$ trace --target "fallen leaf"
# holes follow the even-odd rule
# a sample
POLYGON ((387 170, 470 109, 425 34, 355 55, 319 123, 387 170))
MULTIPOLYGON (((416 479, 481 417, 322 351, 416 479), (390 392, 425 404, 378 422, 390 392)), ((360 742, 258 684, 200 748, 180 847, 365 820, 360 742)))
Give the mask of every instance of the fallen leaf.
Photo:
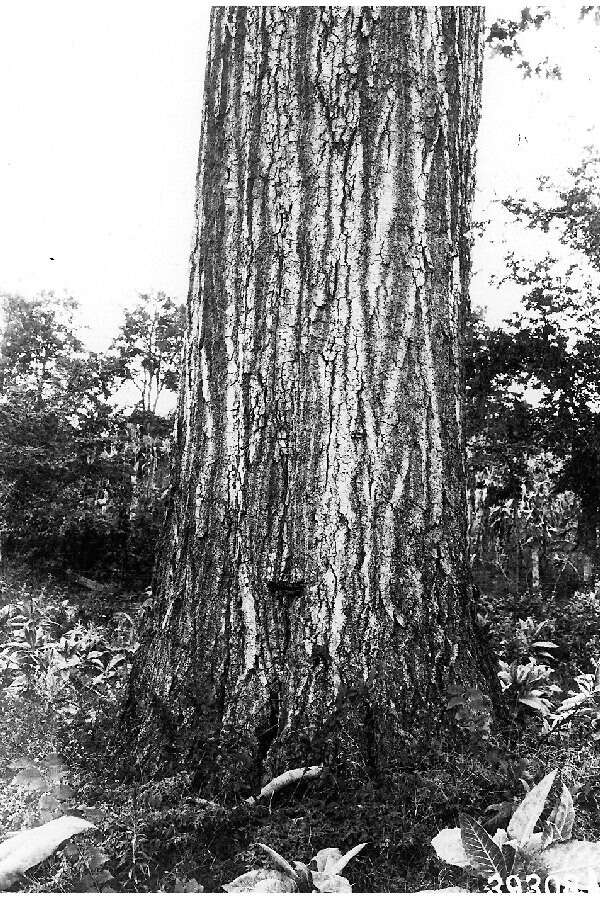
POLYGON ((63 816, 46 824, 20 832, 0 844, 0 890, 5 890, 13 884, 21 874, 46 859, 65 841, 77 834, 95 827, 91 823, 79 818, 67 816, 63 816))
POLYGON ((444 862, 462 868, 466 868, 469 864, 469 859, 466 853, 462 840, 460 828, 446 828, 439 832, 437 836, 431 841, 431 843, 438 857, 444 862))
POLYGON ((296 884, 295 880, 274 869, 266 869, 262 869, 252 870, 240 876, 230 883, 222 886, 222 890, 226 892, 253 892, 282 893, 295 892, 296 884))

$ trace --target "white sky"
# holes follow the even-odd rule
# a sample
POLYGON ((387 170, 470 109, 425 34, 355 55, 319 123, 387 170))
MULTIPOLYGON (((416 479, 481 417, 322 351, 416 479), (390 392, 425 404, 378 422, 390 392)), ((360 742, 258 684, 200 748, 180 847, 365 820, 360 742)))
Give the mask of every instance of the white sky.
MULTIPOLYGON (((566 253, 552 236, 516 225, 514 218, 501 207, 501 201, 508 196, 536 197, 538 176, 549 176, 557 183, 569 184, 568 168, 580 165, 587 145, 600 146, 600 26, 596 25, 592 15, 582 21, 578 19, 579 3, 550 4, 553 18, 538 30, 528 31, 519 37, 526 58, 534 63, 548 56, 551 63, 560 65, 564 76, 560 81, 534 77, 525 80, 514 64, 502 58, 487 58, 484 73, 482 113, 478 144, 477 189, 474 219, 492 220, 484 236, 474 247, 473 305, 486 305, 490 320, 497 321, 518 305, 519 292, 508 285, 500 289, 490 285, 490 277, 503 274, 503 258, 509 250, 531 259, 541 259, 549 252, 564 258, 566 253)), ((516 18, 521 5, 490 4, 488 19, 513 12, 516 18)))
MULTIPOLYGON (((29 294, 44 289, 68 292, 80 300, 91 346, 107 347, 120 321, 123 306, 135 303, 139 291, 163 290, 181 302, 187 293, 188 259, 193 223, 194 189, 209 8, 202 0, 18 0, 5 0, 0 9, 0 290, 29 294)), ((487 60, 480 139, 476 217, 494 220, 476 249, 473 303, 487 305, 491 316, 497 319, 518 299, 510 289, 489 289, 489 275, 501 272, 503 255, 510 248, 543 256, 550 247, 549 237, 537 238, 512 224, 497 202, 509 194, 531 194, 538 174, 565 177, 566 169, 580 161, 585 144, 596 142, 600 116, 600 29, 590 20, 577 24, 578 3, 553 7, 554 23, 521 39, 534 59, 546 56, 563 67, 564 81, 524 80, 511 63, 501 59, 487 60)), ((521 5, 490 8, 489 15, 516 11, 521 5)))
POLYGON ((0 290, 27 293, 42 289, 67 290, 80 300, 95 346, 108 344, 121 317, 121 305, 135 303, 138 292, 162 290, 181 300, 186 295, 194 206, 194 185, 200 125, 205 48, 208 31, 209 6, 198 0, 97 0, 4 0, 0 7, 0 290))

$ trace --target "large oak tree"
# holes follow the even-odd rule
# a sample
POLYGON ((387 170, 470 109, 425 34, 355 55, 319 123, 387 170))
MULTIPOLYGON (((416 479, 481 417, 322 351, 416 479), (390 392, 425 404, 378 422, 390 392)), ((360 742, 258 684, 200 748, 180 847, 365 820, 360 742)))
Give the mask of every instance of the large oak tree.
POLYGON ((418 713, 440 707, 447 683, 485 684, 490 674, 475 628, 467 560, 463 420, 463 326, 467 315, 475 137, 479 118, 482 51, 482 8, 431 7, 219 7, 212 10, 197 185, 197 231, 192 257, 184 367, 178 411, 171 505, 156 574, 153 606, 131 684, 127 718, 139 727, 138 747, 154 757, 157 738, 166 756, 192 756, 200 767, 247 770, 259 778, 291 766, 336 757, 374 765, 390 759, 418 713))

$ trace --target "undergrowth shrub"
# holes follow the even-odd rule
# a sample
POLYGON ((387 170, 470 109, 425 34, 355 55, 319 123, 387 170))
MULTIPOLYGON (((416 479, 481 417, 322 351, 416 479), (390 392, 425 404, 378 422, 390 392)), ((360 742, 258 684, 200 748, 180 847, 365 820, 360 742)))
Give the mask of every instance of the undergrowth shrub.
POLYGON ((496 892, 529 890, 535 892, 558 892, 564 888, 578 890, 582 888, 596 892, 600 874, 600 843, 572 839, 575 814, 573 799, 569 788, 563 782, 559 795, 553 788, 557 771, 548 774, 528 792, 511 817, 506 830, 499 828, 493 836, 475 819, 465 814, 460 814, 460 827, 443 829, 433 840, 432 844, 438 856, 445 862, 472 872, 479 881, 487 884, 487 889, 496 892), (535 830, 550 799, 551 807, 541 829, 535 830))
MULTIPOLYGON (((56 588, 33 590, 23 586, 17 589, 4 583, 2 593, 3 604, 0 608, 0 692, 6 697, 35 696, 41 699, 63 724, 71 724, 82 707, 82 696, 93 694, 96 699, 115 702, 130 668, 133 655, 137 648, 136 629, 133 617, 125 611, 116 611, 107 623, 101 624, 83 620, 78 609, 69 597, 56 588)), ((90 710, 90 718, 94 719, 94 712, 90 710)))

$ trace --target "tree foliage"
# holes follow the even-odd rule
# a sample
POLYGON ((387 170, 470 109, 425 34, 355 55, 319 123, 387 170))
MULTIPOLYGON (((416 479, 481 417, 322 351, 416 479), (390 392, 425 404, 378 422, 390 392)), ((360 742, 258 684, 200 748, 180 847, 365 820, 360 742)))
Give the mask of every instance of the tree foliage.
POLYGON ((502 17, 492 22, 489 28, 486 41, 490 53, 516 62, 517 68, 521 70, 524 77, 541 76, 547 78, 561 79, 561 68, 546 57, 534 64, 525 57, 520 41, 521 36, 532 28, 539 29, 551 15, 550 7, 522 8, 516 18, 502 17))
POLYGON ((77 301, 47 293, 31 298, 10 295, 3 298, 3 326, 0 338, 0 512, 4 549, 34 558, 58 561, 82 570, 100 568, 121 576, 137 572, 147 579, 152 566, 154 543, 162 516, 162 501, 167 481, 169 419, 155 413, 160 392, 173 389, 177 377, 174 360, 181 341, 182 314, 165 295, 145 313, 142 303, 127 315, 116 342, 119 354, 99 354, 85 348, 74 323, 77 301), (142 396, 130 409, 117 406, 117 392, 123 381, 137 377, 142 372, 142 396))
POLYGON ((141 294, 139 303, 132 309, 125 312, 124 321, 112 345, 113 376, 120 383, 130 383, 137 391, 137 406, 144 415, 156 415, 158 404, 164 391, 175 391, 178 385, 180 369, 179 365, 185 316, 185 307, 177 304, 162 292, 151 295, 141 294))
POLYGON ((545 459, 544 472, 550 476, 554 496, 572 494, 577 503, 563 522, 562 539, 570 526, 569 518, 575 513, 578 527, 575 547, 598 558, 600 523, 600 341, 598 282, 600 267, 600 160, 591 151, 580 167, 572 171, 569 186, 559 190, 545 181, 542 199, 533 203, 510 198, 505 206, 532 229, 554 230, 564 245, 578 256, 566 269, 551 254, 530 264, 510 256, 506 279, 522 288, 520 311, 495 328, 486 324, 481 315, 475 316, 471 326, 471 351, 468 374, 471 465, 475 483, 480 472, 492 473, 490 502, 515 501, 523 500, 523 490, 532 491, 532 458, 545 459))

